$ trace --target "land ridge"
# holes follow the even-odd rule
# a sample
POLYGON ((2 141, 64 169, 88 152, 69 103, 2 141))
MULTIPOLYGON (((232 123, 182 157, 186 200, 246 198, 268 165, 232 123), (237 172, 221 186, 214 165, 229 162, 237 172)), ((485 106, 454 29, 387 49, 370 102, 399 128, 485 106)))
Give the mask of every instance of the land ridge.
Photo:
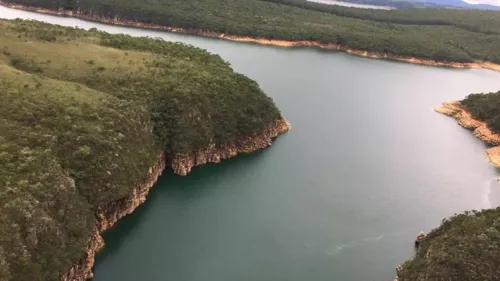
POLYGON ((265 45, 269 45, 281 47, 313 47, 339 51, 358 56, 363 57, 396 61, 414 64, 442 67, 458 68, 462 69, 481 68, 496 71, 500 71, 500 64, 488 61, 482 61, 476 60, 469 62, 462 62, 423 58, 408 56, 398 55, 390 53, 364 50, 353 48, 337 43, 323 43, 318 41, 298 40, 271 39, 267 38, 236 35, 193 28, 172 27, 133 20, 122 19, 116 16, 112 18, 110 17, 95 16, 94 14, 70 10, 57 10, 19 4, 15 3, 0 1, 0 5, 15 9, 58 16, 72 17, 97 22, 114 25, 152 29, 157 29, 177 33, 191 34, 204 37, 215 38, 239 42, 255 43, 265 45))

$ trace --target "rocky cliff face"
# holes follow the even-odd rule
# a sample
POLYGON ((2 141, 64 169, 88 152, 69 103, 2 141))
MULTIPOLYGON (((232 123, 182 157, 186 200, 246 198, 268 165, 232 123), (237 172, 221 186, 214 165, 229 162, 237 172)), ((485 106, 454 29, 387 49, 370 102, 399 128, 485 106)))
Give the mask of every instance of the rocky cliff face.
POLYGON ((207 148, 186 154, 176 154, 169 156, 169 164, 177 175, 186 175, 191 171, 192 167, 209 163, 218 163, 224 159, 228 159, 242 153, 250 153, 267 147, 272 144, 272 139, 285 132, 290 129, 290 125, 286 119, 281 115, 275 122, 266 127, 263 132, 252 136, 243 136, 231 142, 223 144, 212 144, 207 148))
POLYGON ((217 163, 221 161, 235 156, 240 153, 248 153, 271 146, 272 139, 285 132, 290 129, 290 125, 284 117, 280 116, 277 120, 265 128, 263 132, 255 135, 238 138, 235 141, 220 145, 214 144, 207 148, 202 150, 187 154, 176 154, 168 156, 163 153, 159 155, 157 161, 149 170, 143 182, 133 189, 129 196, 119 200, 104 205, 99 207, 96 213, 96 223, 88 242, 88 246, 85 250, 84 257, 77 263, 72 266, 65 274, 61 276, 61 281, 83 281, 93 277, 92 268, 94 264, 96 253, 104 246, 104 242, 101 233, 114 225, 118 220, 127 215, 132 213, 135 209, 145 201, 149 191, 167 166, 171 166, 175 173, 181 175, 185 175, 191 171, 192 167, 212 162, 217 163))
POLYGON ((88 246, 85 250, 84 257, 65 274, 61 277, 61 281, 82 281, 93 277, 92 268, 94 264, 96 253, 105 245, 101 233, 111 227, 121 218, 131 213, 141 204, 145 201, 150 189, 155 183, 166 167, 166 158, 163 152, 158 157, 157 161, 149 170, 143 182, 133 189, 130 195, 120 200, 108 203, 100 207, 96 213, 96 223, 88 242, 88 246))
POLYGON ((435 111, 452 117, 456 119, 461 126, 467 129, 472 130, 474 135, 488 144, 493 146, 495 146, 486 150, 489 161, 495 165, 495 166, 500 167, 500 135, 493 132, 488 128, 486 123, 473 118, 470 113, 466 111, 464 107, 458 102, 447 102, 435 108, 435 111))
POLYGON ((72 266, 68 272, 61 276, 61 281, 80 281, 92 278, 93 276, 92 269, 95 259, 95 254, 104 246, 104 242, 102 237, 100 233, 96 226, 92 231, 91 237, 89 239, 87 248, 85 250, 84 257, 77 263, 72 266))

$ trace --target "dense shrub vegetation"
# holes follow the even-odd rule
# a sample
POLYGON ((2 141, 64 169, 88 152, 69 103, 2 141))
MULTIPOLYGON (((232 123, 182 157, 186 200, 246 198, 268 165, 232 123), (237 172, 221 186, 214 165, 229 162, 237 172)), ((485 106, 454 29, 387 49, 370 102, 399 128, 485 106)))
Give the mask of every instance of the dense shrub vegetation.
POLYGON ((441 226, 429 233, 422 243, 419 251, 414 259, 405 263, 399 281, 496 281, 500 280, 500 208, 487 210, 467 212, 444 220, 441 226))
POLYGON ((145 23, 224 33, 228 34, 276 39, 297 40, 309 40, 327 43, 337 43, 356 49, 388 53, 395 55, 408 56, 446 61, 469 62, 476 60, 485 60, 500 63, 500 11, 461 10, 456 9, 400 9, 391 11, 349 8, 340 6, 311 3, 304 0, 167 0, 89 0, 81 1, 59 0, 7 0, 10 2, 52 9, 65 9, 95 17, 104 17, 138 21, 145 23))
POLYGON ((489 128, 496 133, 500 133, 500 91, 495 93, 483 94, 472 94, 468 96, 461 102, 471 113, 474 118, 482 121, 486 122, 489 128))
POLYGON ((0 20, 0 280, 31 281, 59 280, 60 273, 68 269, 71 264, 83 257, 83 250, 95 220, 94 213, 97 207, 128 195, 133 187, 142 180, 160 152, 187 152, 204 147, 210 142, 221 143, 242 135, 256 133, 278 117, 279 112, 272 101, 261 91, 256 83, 235 72, 219 57, 197 48, 145 38, 138 38, 50 25, 38 22, 0 20))

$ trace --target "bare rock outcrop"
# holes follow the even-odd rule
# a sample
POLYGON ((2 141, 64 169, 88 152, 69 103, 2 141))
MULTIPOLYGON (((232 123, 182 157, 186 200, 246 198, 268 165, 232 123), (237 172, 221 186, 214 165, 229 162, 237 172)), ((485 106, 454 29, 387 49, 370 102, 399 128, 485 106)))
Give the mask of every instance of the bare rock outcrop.
POLYGON ((493 146, 495 146, 486 150, 489 161, 497 167, 500 167, 500 135, 490 130, 485 122, 474 119, 470 113, 458 102, 446 102, 441 105, 435 108, 435 111, 452 117, 458 121, 459 125, 467 129, 472 130, 474 135, 488 144, 493 146))

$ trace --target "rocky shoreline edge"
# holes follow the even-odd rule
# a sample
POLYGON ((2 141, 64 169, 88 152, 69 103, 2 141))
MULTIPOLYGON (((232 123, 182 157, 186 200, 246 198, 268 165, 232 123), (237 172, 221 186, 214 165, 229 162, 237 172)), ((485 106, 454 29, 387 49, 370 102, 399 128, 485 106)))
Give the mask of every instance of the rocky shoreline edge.
MULTIPOLYGON (((464 128, 472 131, 475 136, 487 144, 493 146, 485 151, 490 162, 497 167, 500 167, 500 134, 495 133, 489 129, 486 123, 473 118, 470 112, 458 101, 448 101, 450 102, 445 102, 433 109, 437 112, 449 116, 457 120, 458 124, 464 128)), ((399 281, 401 273, 403 269, 403 265, 399 264, 396 268, 397 274, 393 281, 399 281)))
POLYGON ((450 62, 400 56, 391 54, 359 50, 350 48, 337 44, 330 43, 326 44, 314 41, 301 41, 275 40, 263 38, 255 38, 243 36, 238 36, 221 33, 192 29, 179 28, 150 24, 118 18, 108 18, 95 15, 91 13, 86 13, 80 11, 76 12, 69 10, 53 10, 4 2, 0 0, 0 5, 10 8, 45 14, 69 17, 73 17, 91 21, 114 25, 163 30, 171 32, 189 34, 206 37, 223 39, 233 41, 254 43, 284 47, 315 47, 345 52, 353 55, 370 58, 390 60, 422 65, 457 68, 465 69, 478 68, 500 71, 500 64, 484 61, 480 61, 464 63, 458 62, 450 62))
POLYGON ((473 131, 474 135, 492 147, 487 149, 486 152, 489 162, 490 162, 497 167, 500 167, 500 134, 495 133, 489 129, 486 123, 473 118, 469 112, 457 101, 451 102, 446 102, 439 106, 434 109, 437 112, 452 117, 457 120, 459 125, 469 130, 473 131))
POLYGON ((150 190, 156 182, 158 178, 166 168, 172 168, 175 173, 183 176, 188 174, 194 166, 198 166, 208 163, 218 163, 223 160, 231 158, 239 154, 253 152, 270 146, 274 138, 288 131, 291 127, 287 120, 281 115, 277 120, 265 128, 262 133, 251 136, 238 138, 232 142, 220 145, 210 145, 208 148, 187 154, 176 154, 170 156, 163 152, 158 155, 156 163, 150 167, 144 180, 132 190, 128 196, 119 200, 111 202, 99 207, 95 215, 96 221, 83 256, 81 260, 73 265, 68 271, 61 276, 61 281, 84 281, 93 277, 92 268, 94 264, 96 253, 104 247, 104 241, 101 234, 110 228, 123 217, 131 213, 139 206, 146 201, 147 196, 150 190))
MULTIPOLYGON (((489 162, 490 162, 497 167, 500 167, 500 134, 495 133, 489 129, 486 123, 473 118, 470 112, 468 112, 464 106, 458 101, 448 101, 450 102, 445 102, 434 108, 434 111, 451 117, 457 120, 458 124, 464 128, 472 131, 474 135, 492 147, 487 149, 486 152, 489 162)), ((394 277, 394 281, 399 281, 401 273, 403 269, 403 265, 401 264, 396 267, 396 277, 394 277)))

